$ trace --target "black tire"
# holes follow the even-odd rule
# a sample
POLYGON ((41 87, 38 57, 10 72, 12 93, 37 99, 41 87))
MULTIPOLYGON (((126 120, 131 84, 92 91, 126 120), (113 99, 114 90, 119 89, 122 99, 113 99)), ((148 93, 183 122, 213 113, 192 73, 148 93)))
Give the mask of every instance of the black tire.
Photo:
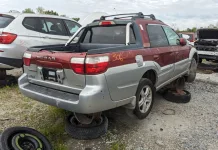
POLYGON ((37 131, 33 129, 25 127, 12 127, 7 129, 1 134, 0 143, 0 150, 18 150, 22 149, 25 150, 29 150, 29 148, 25 148, 27 145, 31 147, 34 147, 34 150, 40 149, 41 150, 52 150, 52 147, 50 143, 47 139, 47 138, 37 131), (25 141, 26 143, 23 142, 25 141))
POLYGON ((188 83, 189 81, 191 83, 192 81, 193 83, 196 77, 197 67, 197 63, 195 59, 193 57, 189 68, 189 74, 186 79, 188 83))
POLYGON ((93 121, 91 124, 87 125, 82 125, 78 123, 74 115, 72 114, 68 116, 66 120, 65 131, 72 137, 76 139, 83 140, 89 140, 98 138, 106 133, 108 128, 108 120, 106 116, 104 115, 101 116, 101 121, 97 123, 98 122, 93 121))
POLYGON ((18 84, 17 83, 17 79, 13 76, 7 75, 5 79, 4 80, 0 80, 0 88, 6 86, 10 86, 18 84))
MULTIPOLYGON (((139 84, 138 87, 136 94, 136 106, 134 110, 135 115, 139 118, 137 119, 143 119, 147 117, 151 110, 153 106, 154 98, 155 93, 156 91, 152 82, 148 79, 142 79, 139 84), (150 88, 150 92, 152 92, 147 95, 152 97, 148 99, 152 100, 151 101, 148 105, 145 111, 142 110, 144 106, 144 103, 141 107, 140 105, 140 101, 144 101, 142 100, 142 96, 140 94, 145 86, 146 88, 148 87, 150 88)), ((146 98, 148 98, 147 96, 146 98)))
POLYGON ((163 96, 166 100, 171 102, 178 103, 186 103, 190 102, 191 98, 191 96, 190 92, 189 92, 185 90, 183 90, 185 93, 185 95, 180 95, 175 92, 176 91, 168 90, 163 96))
POLYGON ((202 58, 199 58, 199 61, 197 62, 202 63, 202 58))

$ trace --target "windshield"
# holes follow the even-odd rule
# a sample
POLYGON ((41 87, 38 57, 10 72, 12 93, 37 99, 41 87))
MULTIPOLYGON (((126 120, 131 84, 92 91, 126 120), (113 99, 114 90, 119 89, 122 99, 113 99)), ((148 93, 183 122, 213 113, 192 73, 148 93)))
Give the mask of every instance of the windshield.
POLYGON ((5 28, 6 27, 12 22, 14 18, 10 16, 5 16, 1 15, 3 16, 0 15, 0 28, 5 28))
MULTIPOLYGON (((108 44, 125 44, 126 40, 126 27, 125 25, 121 25, 119 26, 103 26, 93 27, 91 28, 87 31, 85 36, 83 40, 82 39, 82 43, 91 43, 108 44)), ((135 44, 136 40, 135 39, 134 33, 132 28, 131 27, 130 36, 130 42, 131 44, 135 44)))

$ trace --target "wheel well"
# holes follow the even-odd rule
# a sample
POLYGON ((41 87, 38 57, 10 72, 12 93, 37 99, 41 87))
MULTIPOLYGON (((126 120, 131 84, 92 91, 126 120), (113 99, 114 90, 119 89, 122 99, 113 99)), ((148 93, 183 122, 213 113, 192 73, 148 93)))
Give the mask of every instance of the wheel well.
POLYGON ((193 56, 193 57, 196 61, 198 64, 199 59, 198 61, 198 56, 196 52, 193 56))
POLYGON ((142 78, 146 78, 152 81, 153 85, 155 85, 157 80, 156 76, 156 72, 153 70, 150 70, 146 71, 142 77, 142 78))

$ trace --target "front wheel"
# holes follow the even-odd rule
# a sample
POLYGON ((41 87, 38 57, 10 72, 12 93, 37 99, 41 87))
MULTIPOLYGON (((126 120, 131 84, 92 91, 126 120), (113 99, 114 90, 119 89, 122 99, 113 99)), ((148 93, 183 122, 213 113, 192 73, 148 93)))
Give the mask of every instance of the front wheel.
POLYGON ((197 64, 196 60, 193 58, 192 59, 189 69, 189 75, 187 77, 187 82, 193 82, 195 79, 196 78, 197 64))
POLYGON ((153 105, 154 99, 155 89, 153 83, 148 79, 142 79, 139 84, 136 94, 136 106, 134 112, 136 116, 140 119, 143 119, 147 117, 151 110, 153 105))

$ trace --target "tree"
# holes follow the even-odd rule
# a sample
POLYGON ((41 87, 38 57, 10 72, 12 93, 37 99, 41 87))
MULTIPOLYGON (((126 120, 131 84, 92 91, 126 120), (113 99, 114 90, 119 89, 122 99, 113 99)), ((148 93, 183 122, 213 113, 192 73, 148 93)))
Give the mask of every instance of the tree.
POLYGON ((27 8, 21 12, 26 13, 30 13, 34 14, 35 13, 31 8, 27 8))
POLYGON ((37 12, 37 13, 42 14, 44 14, 45 9, 42 7, 38 7, 36 8, 37 12))
POLYGON ((44 14, 55 15, 57 16, 60 15, 56 12, 52 10, 48 10, 44 11, 44 14))
POLYGON ((80 19, 81 18, 71 18, 74 20, 78 22, 80 19))

